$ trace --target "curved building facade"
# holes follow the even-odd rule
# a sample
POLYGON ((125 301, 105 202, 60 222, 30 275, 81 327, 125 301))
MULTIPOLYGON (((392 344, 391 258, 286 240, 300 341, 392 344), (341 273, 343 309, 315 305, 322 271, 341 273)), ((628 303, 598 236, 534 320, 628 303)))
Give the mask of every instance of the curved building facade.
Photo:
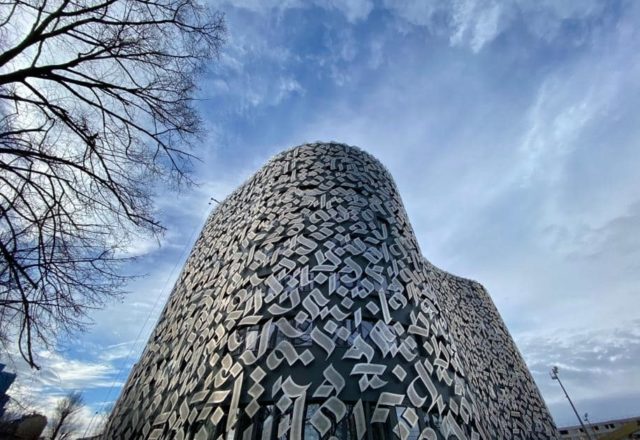
POLYGON ((139 362, 135 366, 112 413, 104 435, 107 439, 222 439, 226 440, 325 439, 544 439, 557 437, 555 426, 529 372, 489 296, 480 285, 437 269, 423 258, 392 177, 375 158, 356 148, 338 144, 308 144, 280 153, 220 204, 208 219, 139 362))

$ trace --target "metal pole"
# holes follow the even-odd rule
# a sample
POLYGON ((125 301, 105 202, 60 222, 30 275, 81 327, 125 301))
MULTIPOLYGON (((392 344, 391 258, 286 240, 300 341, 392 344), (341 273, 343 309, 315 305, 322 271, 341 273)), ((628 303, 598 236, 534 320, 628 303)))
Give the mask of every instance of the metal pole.
POLYGON ((576 416, 584 432, 589 440, 593 440, 590 434, 586 428, 580 416, 579 415, 577 410, 569 396, 560 379, 558 375, 558 366, 553 366, 551 373, 551 378, 558 381, 576 416))
POLYGON ((593 434, 597 439, 597 435, 594 431, 592 424, 589 420, 588 417, 588 413, 585 413, 584 416, 584 421, 586 422, 590 432, 590 434, 593 434))

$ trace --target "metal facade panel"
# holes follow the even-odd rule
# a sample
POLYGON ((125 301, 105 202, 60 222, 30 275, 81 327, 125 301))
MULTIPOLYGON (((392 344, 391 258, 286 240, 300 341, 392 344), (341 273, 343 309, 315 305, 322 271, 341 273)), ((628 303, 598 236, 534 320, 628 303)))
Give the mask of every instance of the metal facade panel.
POLYGON ((339 144, 308 144, 280 153, 216 208, 207 221, 140 360, 129 377, 104 433, 108 439, 348 439, 554 439, 557 433, 547 409, 525 365, 489 296, 479 284, 450 275, 428 263, 422 256, 392 177, 376 159, 359 149, 339 144))

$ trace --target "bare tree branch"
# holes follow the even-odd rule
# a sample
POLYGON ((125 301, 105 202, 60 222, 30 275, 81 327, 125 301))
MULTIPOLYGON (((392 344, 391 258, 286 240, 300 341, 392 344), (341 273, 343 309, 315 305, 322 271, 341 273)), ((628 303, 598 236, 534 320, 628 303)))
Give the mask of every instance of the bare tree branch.
POLYGON ((195 157, 190 150, 201 134, 201 122, 192 104, 196 78, 209 60, 217 55, 225 34, 224 18, 194 0, 17 0, 0 1, 0 343, 17 343, 23 358, 35 368, 34 343, 51 344, 61 332, 78 331, 87 325, 86 312, 122 294, 127 277, 118 270, 131 239, 142 234, 156 236, 164 230, 153 213, 153 190, 160 185, 178 186, 190 183, 190 166, 195 157))
POLYGON ((81 394, 77 392, 71 392, 61 399, 56 406, 54 414, 49 422, 49 440, 61 440, 70 439, 73 434, 78 428, 76 417, 84 405, 83 399, 81 394))

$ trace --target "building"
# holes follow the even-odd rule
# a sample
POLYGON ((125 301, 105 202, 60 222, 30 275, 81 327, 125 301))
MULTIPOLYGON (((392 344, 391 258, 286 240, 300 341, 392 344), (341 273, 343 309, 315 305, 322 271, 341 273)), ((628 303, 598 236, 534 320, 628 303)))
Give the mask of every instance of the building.
POLYGON ((421 253, 392 177, 376 159, 359 149, 343 144, 306 144, 277 155, 214 210, 197 241, 141 358, 131 373, 107 424, 104 437, 110 439, 358 439, 557 439, 555 426, 532 378, 488 294, 480 284, 448 274, 429 263, 421 253))
POLYGON ((37 440, 39 439, 47 424, 47 418, 41 414, 33 413, 21 416, 17 419, 8 421, 0 425, 0 438, 3 440, 37 440))
POLYGON ((0 417, 4 415, 6 406, 10 399, 10 396, 6 393, 15 380, 17 376, 13 373, 11 373, 4 371, 5 365, 0 362, 0 417))
MULTIPOLYGON (((607 440, 640 439, 640 417, 632 417, 634 418, 618 419, 595 423, 585 424, 585 428, 589 433, 592 439, 607 440)), ((572 426, 559 428, 560 438, 564 440, 590 440, 581 425, 572 426)))

